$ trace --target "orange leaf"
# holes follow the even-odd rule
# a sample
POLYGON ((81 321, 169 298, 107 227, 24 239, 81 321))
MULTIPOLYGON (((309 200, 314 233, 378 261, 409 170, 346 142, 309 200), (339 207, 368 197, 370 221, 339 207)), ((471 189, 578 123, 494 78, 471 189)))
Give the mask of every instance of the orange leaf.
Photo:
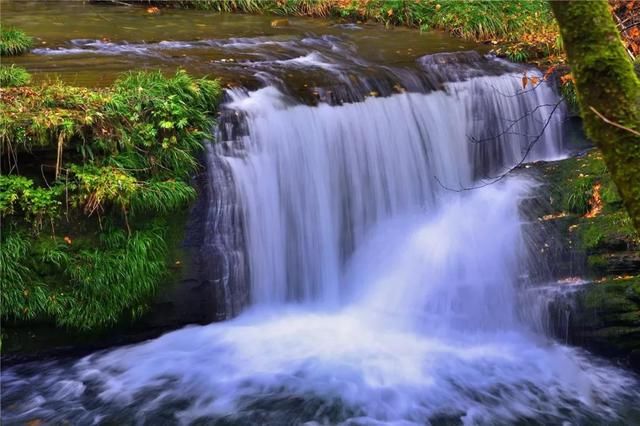
POLYGON ((555 69, 557 67, 555 66, 556 65, 552 66, 548 69, 547 70, 544 75, 543 78, 545 81, 551 74, 555 69))
POLYGON ((532 85, 535 86, 538 84, 539 80, 539 78, 534 76, 535 77, 530 77, 529 80, 532 85))
POLYGON ((564 75, 560 78, 562 84, 564 85, 568 83, 569 82, 575 82, 571 73, 569 73, 564 75))
POLYGON ((525 89, 527 85, 528 81, 528 76, 527 78, 526 71, 523 75, 522 80, 522 85, 523 89, 525 89))

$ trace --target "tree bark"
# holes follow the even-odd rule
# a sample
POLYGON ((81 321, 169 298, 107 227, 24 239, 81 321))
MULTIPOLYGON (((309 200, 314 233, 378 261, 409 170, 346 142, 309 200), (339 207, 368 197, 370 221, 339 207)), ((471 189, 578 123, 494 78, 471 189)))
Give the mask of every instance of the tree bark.
POLYGON ((602 152, 606 164, 619 191, 628 212, 636 228, 640 231, 640 83, 614 24, 608 4, 605 0, 589 1, 569 0, 571 1, 551 1, 551 7, 559 24, 564 45, 573 74, 577 91, 577 95, 587 135, 602 152))

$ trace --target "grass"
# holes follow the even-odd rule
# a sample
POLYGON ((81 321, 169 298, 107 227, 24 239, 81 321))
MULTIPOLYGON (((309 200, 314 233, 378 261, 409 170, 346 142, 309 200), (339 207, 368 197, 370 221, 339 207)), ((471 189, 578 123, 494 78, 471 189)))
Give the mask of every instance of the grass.
POLYGON ((61 326, 79 329, 91 329, 113 324, 123 317, 135 317, 143 311, 146 302, 168 271, 166 232, 171 217, 185 208, 197 196, 190 184, 190 176, 199 166, 197 157, 213 125, 220 89, 216 81, 192 78, 181 70, 169 78, 155 72, 130 73, 123 76, 107 89, 78 88, 55 82, 38 87, 2 88, 0 110, 0 153, 8 171, 0 177, 0 215, 2 219, 2 247, 0 278, 2 282, 2 318, 6 320, 33 321, 52 321, 61 326))
POLYGON ((11 28, 10 29, 0 28, 0 56, 12 56, 24 54, 30 50, 32 46, 33 40, 22 31, 17 29, 11 28))
POLYGON ((30 235, 22 232, 12 232, 1 241, 4 249, 0 257, 2 264, 1 278, 4 284, 1 297, 3 317, 15 320, 51 320, 60 326, 84 330, 94 329, 115 323, 125 314, 130 317, 137 317, 144 311, 145 303, 154 292, 158 283, 167 272, 165 260, 167 249, 161 227, 135 231, 130 237, 122 229, 109 229, 95 236, 92 244, 69 244, 59 237, 45 237, 34 240, 30 235))
POLYGON ((24 86, 30 83, 31 79, 31 76, 24 68, 13 65, 7 66, 0 65, 0 87, 15 87, 24 86))

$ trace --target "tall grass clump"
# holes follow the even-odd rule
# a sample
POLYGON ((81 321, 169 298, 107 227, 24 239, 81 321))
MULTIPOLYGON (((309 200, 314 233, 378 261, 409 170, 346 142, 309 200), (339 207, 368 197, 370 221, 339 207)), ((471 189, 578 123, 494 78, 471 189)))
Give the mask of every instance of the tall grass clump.
POLYGON ((38 87, 1 89, 4 102, 0 106, 0 159, 7 170, 0 178, 0 212, 2 227, 1 279, 3 284, 1 317, 6 320, 29 321, 34 320, 53 321, 60 326, 88 330, 113 324, 121 318, 138 316, 168 271, 167 231, 171 222, 197 196, 190 184, 191 175, 199 168, 197 158, 214 124, 214 117, 221 90, 217 81, 191 78, 185 71, 180 71, 168 78, 157 72, 140 72, 125 74, 108 89, 77 88, 55 82, 38 87), (23 168, 23 155, 36 150, 40 155, 30 157, 29 167, 23 168), (38 171, 20 175, 23 170, 38 171))
POLYGON ((146 301, 153 295, 158 283, 166 274, 165 260, 167 249, 162 228, 152 228, 138 231, 129 236, 122 229, 111 229, 98 234, 92 244, 85 243, 76 248, 59 237, 35 239, 22 232, 12 232, 2 240, 0 279, 4 282, 1 297, 3 319, 54 321, 57 325, 82 330, 89 330, 115 323, 125 314, 130 318, 138 317, 144 310, 146 301))
POLYGON ((6 29, 0 26, 0 56, 12 56, 24 54, 30 50, 33 42, 31 37, 27 36, 23 31, 14 28, 6 29))
POLYGON ((12 64, 11 66, 0 65, 0 87, 16 87, 28 85, 31 79, 31 76, 24 68, 16 66, 12 64))

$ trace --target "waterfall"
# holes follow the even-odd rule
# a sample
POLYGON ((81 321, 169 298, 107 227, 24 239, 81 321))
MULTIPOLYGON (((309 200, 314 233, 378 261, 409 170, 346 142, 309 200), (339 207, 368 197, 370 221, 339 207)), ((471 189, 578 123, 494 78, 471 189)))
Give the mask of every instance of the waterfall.
POLYGON ((28 365, 2 370, 3 424, 23 424, 35 416, 53 424, 327 424, 361 425, 384 424, 554 424, 627 423, 638 416, 638 381, 631 374, 533 332, 526 322, 535 312, 519 303, 518 294, 526 276, 530 253, 523 238, 519 204, 534 183, 524 176, 503 178, 503 173, 521 162, 562 156, 562 112, 556 95, 546 83, 523 89, 521 70, 505 62, 472 54, 422 57, 417 71, 378 67, 364 79, 353 81, 340 66, 322 66, 337 78, 313 103, 283 88, 282 67, 307 66, 319 56, 295 61, 278 59, 255 64, 267 85, 256 90, 230 89, 220 119, 216 144, 207 150, 208 205, 201 254, 217 272, 206 276, 216 283, 217 298, 229 318, 244 308, 243 314, 226 322, 182 329, 138 345, 92 354, 78 361, 28 365))
POLYGON ((348 288, 344 280, 345 264, 376 224, 403 215, 432 215, 448 203, 462 197, 451 190, 472 187, 479 177, 490 179, 523 159, 536 135, 542 135, 526 156, 527 160, 555 158, 561 154, 561 112, 550 115, 558 98, 548 86, 542 85, 531 93, 515 96, 521 84, 521 75, 508 74, 501 76, 485 76, 448 84, 445 91, 395 94, 387 97, 368 97, 362 102, 337 105, 320 104, 314 107, 295 103, 271 85, 251 93, 232 90, 227 108, 235 112, 232 118, 243 117, 245 130, 230 140, 222 141, 216 159, 224 159, 231 170, 243 213, 247 257, 249 264, 252 303, 269 304, 293 301, 339 304, 348 288), (242 150, 227 148, 240 145, 242 150))

